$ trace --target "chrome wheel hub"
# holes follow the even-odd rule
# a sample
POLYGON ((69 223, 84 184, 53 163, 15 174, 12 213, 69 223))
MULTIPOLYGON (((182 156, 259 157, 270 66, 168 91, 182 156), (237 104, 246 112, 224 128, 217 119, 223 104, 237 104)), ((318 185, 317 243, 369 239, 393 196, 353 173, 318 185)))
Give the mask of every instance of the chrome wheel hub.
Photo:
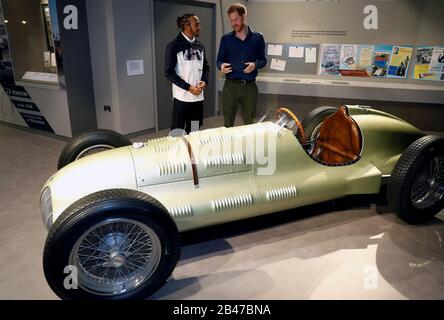
POLYGON ((112 252, 114 253, 111 253, 109 261, 103 265, 107 264, 112 267, 117 268, 119 268, 125 265, 125 256, 116 252, 112 252))

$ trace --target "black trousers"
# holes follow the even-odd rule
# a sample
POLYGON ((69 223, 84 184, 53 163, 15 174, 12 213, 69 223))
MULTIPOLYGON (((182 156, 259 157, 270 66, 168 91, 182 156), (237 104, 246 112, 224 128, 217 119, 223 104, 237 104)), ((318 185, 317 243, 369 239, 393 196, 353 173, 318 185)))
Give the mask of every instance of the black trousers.
POLYGON ((199 130, 203 123, 203 101, 191 102, 185 102, 178 100, 174 98, 173 103, 173 112, 172 119, 171 130, 176 129, 184 129, 188 135, 192 130, 191 123, 193 121, 199 122, 199 130))

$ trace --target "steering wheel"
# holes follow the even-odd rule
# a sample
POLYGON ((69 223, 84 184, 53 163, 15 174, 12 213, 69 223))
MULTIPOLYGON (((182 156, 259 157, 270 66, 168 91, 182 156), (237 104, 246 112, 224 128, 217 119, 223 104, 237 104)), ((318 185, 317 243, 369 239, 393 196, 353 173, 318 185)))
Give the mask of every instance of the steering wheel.
POLYGON ((298 132, 300 132, 300 142, 301 144, 305 144, 306 140, 305 139, 305 135, 303 127, 301 123, 298 118, 297 118, 293 112, 286 108, 278 108, 277 111, 284 113, 287 115, 294 121, 298 128, 298 132))

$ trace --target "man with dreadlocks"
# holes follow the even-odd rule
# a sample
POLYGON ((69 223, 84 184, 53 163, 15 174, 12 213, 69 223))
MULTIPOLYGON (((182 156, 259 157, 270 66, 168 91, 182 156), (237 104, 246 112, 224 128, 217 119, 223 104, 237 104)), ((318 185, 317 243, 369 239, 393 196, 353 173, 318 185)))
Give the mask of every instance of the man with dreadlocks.
POLYGON ((176 129, 183 129, 190 134, 192 121, 199 121, 199 126, 202 126, 203 120, 203 104, 204 96, 203 91, 208 86, 209 72, 209 68, 205 53, 205 47, 196 39, 200 34, 201 27, 198 16, 188 13, 177 18, 177 26, 181 31, 176 38, 167 45, 165 59, 165 73, 167 78, 172 82, 173 100, 174 109, 172 119, 171 130, 176 129))

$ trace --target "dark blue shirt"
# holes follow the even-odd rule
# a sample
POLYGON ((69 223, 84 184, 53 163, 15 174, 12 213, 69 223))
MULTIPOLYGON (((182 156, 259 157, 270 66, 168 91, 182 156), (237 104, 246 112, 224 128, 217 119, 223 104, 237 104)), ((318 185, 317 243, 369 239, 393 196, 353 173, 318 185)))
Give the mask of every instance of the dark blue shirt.
POLYGON ((267 60, 265 56, 265 43, 263 35, 260 33, 252 31, 248 26, 248 33, 246 37, 243 41, 236 37, 234 31, 227 34, 222 37, 217 58, 217 67, 220 71, 222 63, 231 63, 232 72, 226 74, 226 79, 235 80, 255 80, 259 69, 263 68, 267 63, 267 60), (246 62, 254 62, 256 66, 255 70, 248 74, 242 71, 247 67, 246 62))

